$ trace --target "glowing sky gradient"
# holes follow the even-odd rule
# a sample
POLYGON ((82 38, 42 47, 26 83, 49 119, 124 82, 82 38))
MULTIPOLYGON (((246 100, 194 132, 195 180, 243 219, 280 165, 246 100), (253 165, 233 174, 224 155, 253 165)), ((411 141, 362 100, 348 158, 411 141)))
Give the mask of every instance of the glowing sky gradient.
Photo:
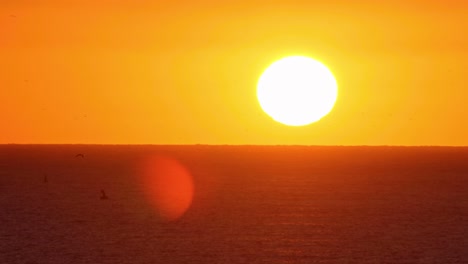
POLYGON ((123 1, 65 1, 51 0, 35 1, 7 0, 0 3, 0 143, 200 144, 411 145, 468 145, 468 18, 468 2, 455 0, 334 1, 123 1), (307 55, 322 61, 333 71, 339 86, 339 96, 333 112, 319 122, 305 127, 289 127, 273 122, 261 109, 256 98, 256 83, 261 72, 274 61, 288 55, 307 55))

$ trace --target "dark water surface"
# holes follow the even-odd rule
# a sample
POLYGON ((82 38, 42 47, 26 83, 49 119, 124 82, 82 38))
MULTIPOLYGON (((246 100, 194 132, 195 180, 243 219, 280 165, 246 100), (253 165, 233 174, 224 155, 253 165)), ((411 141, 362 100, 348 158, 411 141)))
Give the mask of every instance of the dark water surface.
POLYGON ((0 151, 0 263, 270 263, 468 263, 468 148, 349 147, 172 146, 28 146, 2 145, 0 151), (193 177, 195 192, 191 206, 181 218, 171 222, 163 221, 143 194, 144 187, 140 181, 141 161, 154 154, 165 155, 179 160, 190 172, 193 177), (108 200, 99 200, 101 188, 107 192, 108 200), (85 157, 74 157, 78 153, 83 153, 85 157), (43 182, 46 173, 48 182, 43 182))

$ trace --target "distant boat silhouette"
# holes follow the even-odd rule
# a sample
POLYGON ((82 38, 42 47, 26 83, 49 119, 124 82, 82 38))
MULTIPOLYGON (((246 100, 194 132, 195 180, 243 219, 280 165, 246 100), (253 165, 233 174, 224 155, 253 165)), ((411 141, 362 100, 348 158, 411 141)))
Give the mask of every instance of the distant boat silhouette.
POLYGON ((80 153, 79 153, 74 156, 77 158, 79 157, 84 158, 84 154, 80 153))
POLYGON ((103 189, 101 189, 101 194, 100 199, 103 200, 107 200, 108 198, 108 197, 103 189))

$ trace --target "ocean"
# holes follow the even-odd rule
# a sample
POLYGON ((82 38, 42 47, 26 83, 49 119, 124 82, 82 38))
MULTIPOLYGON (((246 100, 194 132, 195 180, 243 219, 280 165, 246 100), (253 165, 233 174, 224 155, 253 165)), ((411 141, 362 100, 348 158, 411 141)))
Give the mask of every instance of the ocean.
POLYGON ((338 147, 302 146, 137 146, 82 145, 0 145, 0 264, 83 263, 204 263, 442 263, 468 263, 468 148, 456 147, 338 147), (151 171, 145 168, 152 157, 164 157, 177 163, 187 175, 172 181, 151 181, 151 171))

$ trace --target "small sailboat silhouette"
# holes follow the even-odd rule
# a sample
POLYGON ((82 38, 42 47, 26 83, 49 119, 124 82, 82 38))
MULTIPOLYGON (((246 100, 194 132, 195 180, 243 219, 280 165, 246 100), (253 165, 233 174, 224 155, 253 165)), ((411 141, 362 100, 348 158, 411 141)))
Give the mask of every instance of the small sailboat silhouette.
POLYGON ((108 197, 103 189, 101 189, 101 194, 100 199, 103 200, 107 200, 108 198, 108 197))

